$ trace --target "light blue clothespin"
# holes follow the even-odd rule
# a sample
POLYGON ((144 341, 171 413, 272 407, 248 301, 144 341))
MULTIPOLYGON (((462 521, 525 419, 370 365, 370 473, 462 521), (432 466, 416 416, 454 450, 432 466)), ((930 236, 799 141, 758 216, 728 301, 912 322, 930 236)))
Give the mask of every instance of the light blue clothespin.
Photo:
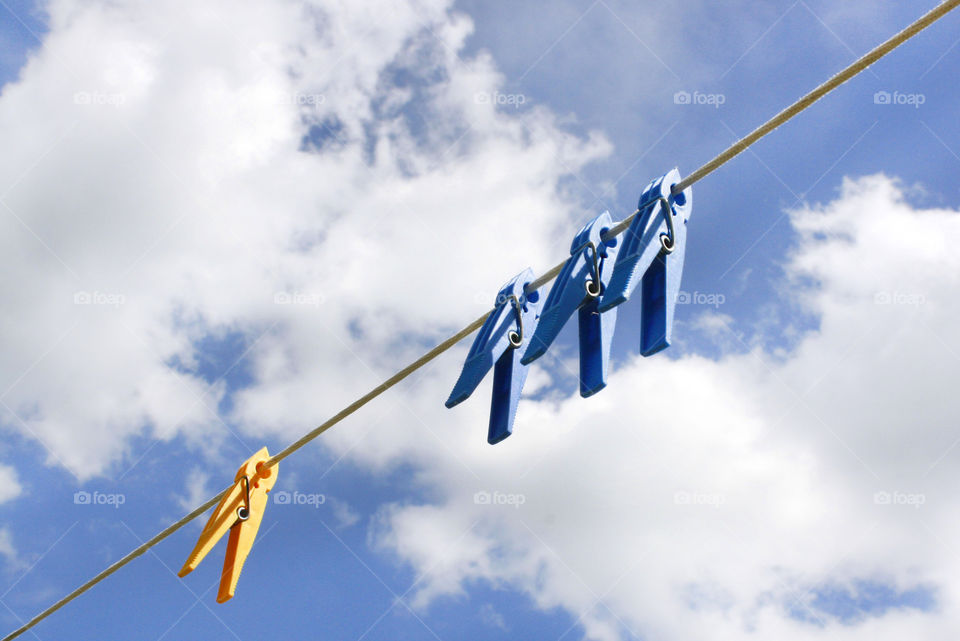
POLYGON ((497 296, 495 307, 482 326, 472 345, 459 378, 445 405, 450 409, 470 396, 490 369, 494 367, 493 387, 488 437, 489 444, 495 444, 510 436, 522 388, 528 373, 528 367, 520 362, 519 347, 529 340, 537 329, 540 305, 538 292, 524 293, 524 287, 534 280, 533 271, 528 268, 503 286, 497 296))
POLYGON ((617 251, 617 237, 603 242, 602 235, 614 225, 609 213, 605 212, 580 229, 574 239, 570 249, 571 258, 565 263, 547 297, 538 327, 532 336, 521 360, 522 364, 529 364, 545 353, 574 311, 579 310, 580 393, 585 398, 605 388, 611 341, 616 321, 616 308, 602 315, 597 308, 600 297, 609 281, 617 251))
POLYGON ((627 300, 642 279, 641 314, 641 354, 648 356, 670 346, 676 299, 679 293, 686 245, 686 225, 692 210, 692 190, 688 188, 675 195, 671 193, 671 187, 681 181, 679 170, 674 169, 647 186, 640 197, 637 214, 624 235, 611 279, 599 303, 599 311, 604 313, 627 300))

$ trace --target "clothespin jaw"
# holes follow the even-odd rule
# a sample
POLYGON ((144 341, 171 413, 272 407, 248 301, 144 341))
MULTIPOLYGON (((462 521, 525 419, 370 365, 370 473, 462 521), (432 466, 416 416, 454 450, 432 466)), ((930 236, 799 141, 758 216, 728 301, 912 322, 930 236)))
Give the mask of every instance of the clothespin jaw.
POLYGON ((177 576, 183 577, 194 570, 197 566, 228 530, 230 532, 218 594, 217 602, 222 603, 233 597, 241 570, 253 544, 267 504, 267 496, 276 482, 278 465, 268 467, 264 464, 270 459, 267 448, 263 447, 245 462, 238 470, 233 487, 225 494, 214 511, 201 534, 196 545, 177 576))
POLYGON ((641 305, 641 354, 649 356, 669 346, 672 338, 672 329, 676 300, 679 293, 686 246, 686 225, 692 211, 692 190, 688 188, 675 195, 671 191, 672 186, 680 182, 681 178, 678 170, 674 169, 647 186, 640 197, 637 214, 623 236, 622 243, 610 281, 599 303, 599 312, 605 312, 628 300, 638 284, 642 284, 641 305))
POLYGON ((595 298, 590 300, 579 309, 579 352, 580 374, 580 395, 585 398, 592 396, 606 387, 611 345, 617 318, 616 308, 603 313, 599 311, 599 299, 595 298))
POLYGON ((540 303, 539 291, 525 293, 523 288, 535 279, 532 270, 528 268, 505 284, 498 293, 494 309, 487 318, 477 335, 471 347, 459 378, 445 405, 450 409, 470 396, 490 369, 494 368, 493 388, 488 438, 489 444, 495 444, 510 436, 522 388, 528 372, 527 367, 520 362, 519 349, 537 329, 539 317, 540 303))
POLYGON ((575 311, 579 310, 579 331, 581 396, 588 397, 605 387, 611 339, 616 321, 616 309, 601 315, 597 308, 599 299, 609 281, 617 251, 617 237, 604 242, 601 236, 614 225, 609 212, 604 212, 582 228, 573 239, 570 252, 571 257, 563 266, 545 302, 540 321, 521 360, 522 364, 529 364, 544 354, 575 311))

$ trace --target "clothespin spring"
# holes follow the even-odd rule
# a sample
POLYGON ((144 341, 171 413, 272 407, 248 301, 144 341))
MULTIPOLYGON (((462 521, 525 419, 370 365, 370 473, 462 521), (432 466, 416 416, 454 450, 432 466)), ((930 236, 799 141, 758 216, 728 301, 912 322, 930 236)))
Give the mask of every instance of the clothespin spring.
POLYGON ((519 299, 516 295, 510 295, 507 300, 511 302, 515 313, 518 330, 511 330, 508 334, 508 338, 510 342, 511 348, 515 349, 521 346, 524 338, 522 314, 522 305, 519 299))
MULTIPOLYGON (((238 507, 237 512, 237 516, 240 521, 245 521, 249 519, 251 514, 250 509, 250 480, 247 475, 243 475, 240 480, 243 481, 245 502, 243 506, 238 507)), ((260 461, 256 465, 254 476, 256 478, 261 475, 261 471, 264 465, 264 461, 260 461)), ((254 480, 254 487, 259 487, 259 482, 254 480)))
POLYGON ((240 478, 243 482, 245 491, 245 504, 237 508, 237 516, 239 520, 244 521, 248 520, 250 516, 250 485, 249 478, 245 475, 240 478))
POLYGON ((660 195, 659 199, 662 210, 663 209, 667 224, 668 230, 668 234, 660 234, 660 242, 663 250, 667 255, 673 252, 675 245, 675 236, 673 216, 673 210, 667 199, 660 195))
POLYGON ((588 295, 592 298, 597 298, 602 292, 602 287, 600 275, 599 253, 595 244, 593 241, 587 241, 576 250, 573 254, 586 251, 588 249, 592 250, 592 279, 585 281, 585 288, 588 295))
POLYGON ((638 213, 643 210, 648 206, 652 205, 654 201, 658 201, 662 209, 665 213, 664 214, 668 228, 668 234, 661 234, 659 238, 662 249, 665 254, 670 254, 674 250, 675 234, 673 216, 673 209, 669 202, 664 196, 661 195, 657 198, 646 201, 637 210, 638 213))

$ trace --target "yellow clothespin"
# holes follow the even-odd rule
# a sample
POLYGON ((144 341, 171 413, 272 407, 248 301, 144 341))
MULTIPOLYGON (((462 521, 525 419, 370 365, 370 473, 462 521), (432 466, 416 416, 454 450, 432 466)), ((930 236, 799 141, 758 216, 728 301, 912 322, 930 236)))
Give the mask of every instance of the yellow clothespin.
POLYGON ((262 520, 267 502, 267 496, 276 482, 278 466, 266 467, 265 462, 271 457, 264 446, 240 467, 235 478, 235 484, 220 501, 202 532, 196 545, 177 576, 183 577, 196 568, 229 528, 230 532, 218 595, 217 602, 222 603, 233 597, 238 579, 245 560, 249 553, 262 520))

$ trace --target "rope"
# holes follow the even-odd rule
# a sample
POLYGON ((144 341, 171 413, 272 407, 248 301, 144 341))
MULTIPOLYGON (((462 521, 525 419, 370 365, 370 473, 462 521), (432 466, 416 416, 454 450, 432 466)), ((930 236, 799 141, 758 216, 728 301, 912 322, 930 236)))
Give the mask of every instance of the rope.
POLYGON ((490 312, 486 312, 467 326, 429 351, 418 359, 342 410, 334 416, 287 447, 269 459, 264 465, 273 466, 305 445, 331 427, 341 421, 378 396, 406 378, 411 374, 428 363, 432 360, 452 347, 461 340, 481 327, 486 319, 490 312))
POLYGON ((2 641, 13 639, 31 628, 66 604, 115 572, 135 558, 140 556, 150 548, 214 506, 231 488, 226 488, 218 494, 132 551, 87 582, 33 618, 29 622, 5 637, 2 641))
POLYGON ((689 175, 671 189, 675 195, 711 173, 744 151, 754 143, 812 105, 825 95, 861 72, 900 45, 960 5, 960 0, 946 0, 900 32, 855 61, 847 67, 782 111, 765 123, 689 175))
MULTIPOLYGON (((868 53, 737 142, 674 186, 673 193, 678 193, 700 180, 742 152, 755 142, 804 110, 820 98, 862 71, 904 42, 918 33, 959 5, 960 0, 946 0, 902 31, 868 53)), ((275 465, 301 448, 331 427, 340 422, 481 327, 490 312, 487 312, 367 393, 326 421, 266 461, 267 466, 275 465)), ((82 594, 215 505, 232 488, 228 487, 182 518, 178 520, 8 635, 0 641, 10 641, 27 631, 71 601, 82 594)), ((566 261, 562 261, 525 287, 527 292, 538 289, 556 278, 566 261)), ((603 239, 608 240, 626 230, 638 212, 634 212, 604 234, 603 239)))

